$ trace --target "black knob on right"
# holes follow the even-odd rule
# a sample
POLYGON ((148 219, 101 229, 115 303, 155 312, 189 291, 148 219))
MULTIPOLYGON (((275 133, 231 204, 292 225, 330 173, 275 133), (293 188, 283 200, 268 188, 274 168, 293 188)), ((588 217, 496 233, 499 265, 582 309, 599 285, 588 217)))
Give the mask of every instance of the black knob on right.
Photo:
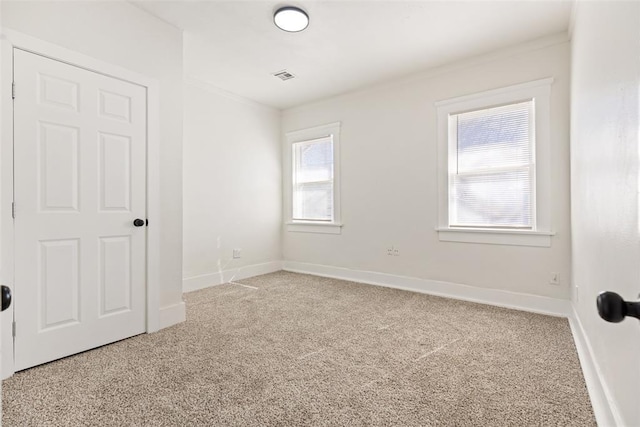
POLYGON ((144 225, 145 223, 146 222, 142 219, 141 219, 138 218, 133 221, 133 225, 136 227, 140 227, 144 225))
POLYGON ((616 293, 607 291, 608 292, 601 292, 597 298, 597 306, 600 317, 609 322, 617 323, 622 321, 627 316, 634 317, 640 320, 640 302, 626 302, 621 296, 616 293))

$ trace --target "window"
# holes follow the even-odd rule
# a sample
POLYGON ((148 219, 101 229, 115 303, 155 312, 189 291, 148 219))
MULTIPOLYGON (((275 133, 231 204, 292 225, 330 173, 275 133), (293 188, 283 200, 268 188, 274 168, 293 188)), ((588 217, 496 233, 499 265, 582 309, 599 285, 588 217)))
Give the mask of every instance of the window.
POLYGON ((340 234, 339 166, 338 157, 340 123, 333 124, 287 133, 287 142, 288 146, 285 151, 292 157, 284 163, 292 168, 285 171, 285 177, 290 178, 286 185, 289 189, 286 196, 289 207, 286 227, 288 231, 340 234))
POLYGON ((333 221, 333 188, 334 184, 333 163, 333 140, 332 135, 315 140, 292 143, 293 169, 292 179, 293 183, 292 198, 293 220, 310 221, 324 221, 329 222, 333 221))
POLYGON ((550 246, 550 242, 549 175, 549 102, 551 79, 537 81, 436 103, 438 109, 439 151, 440 223, 438 229, 440 240, 450 241, 538 246, 550 246))
POLYGON ((449 115, 449 225, 453 227, 476 227, 533 229, 535 217, 532 211, 535 201, 533 180, 535 167, 533 146, 534 140, 533 112, 534 100, 457 114, 449 115))

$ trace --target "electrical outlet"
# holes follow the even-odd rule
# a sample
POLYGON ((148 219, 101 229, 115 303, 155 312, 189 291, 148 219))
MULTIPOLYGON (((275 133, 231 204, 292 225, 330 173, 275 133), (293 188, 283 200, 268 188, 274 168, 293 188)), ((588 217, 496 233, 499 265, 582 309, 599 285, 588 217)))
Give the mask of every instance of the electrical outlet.
POLYGON ((241 253, 242 249, 238 248, 234 248, 236 249, 233 249, 233 257, 234 259, 238 259, 241 258, 241 253))
POLYGON ((550 284, 555 285, 559 285, 560 283, 560 274, 557 272, 551 272, 549 283, 550 284))
POLYGON ((395 247, 392 245, 391 247, 387 248, 387 255, 390 256, 400 256, 400 254, 399 249, 395 247))

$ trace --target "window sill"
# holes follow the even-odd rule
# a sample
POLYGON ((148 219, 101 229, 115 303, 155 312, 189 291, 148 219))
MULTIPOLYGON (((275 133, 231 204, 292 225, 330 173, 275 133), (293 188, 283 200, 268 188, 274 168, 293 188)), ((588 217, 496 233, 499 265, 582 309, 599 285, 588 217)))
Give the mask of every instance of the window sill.
POLYGON ((291 232, 319 233, 322 234, 341 234, 341 230, 342 224, 335 223, 313 222, 295 221, 297 222, 290 222, 285 224, 286 231, 291 232))
POLYGON ((543 247, 551 247, 551 237, 556 233, 545 231, 511 230, 489 229, 467 229, 442 227, 437 229, 439 241, 504 245, 543 247))

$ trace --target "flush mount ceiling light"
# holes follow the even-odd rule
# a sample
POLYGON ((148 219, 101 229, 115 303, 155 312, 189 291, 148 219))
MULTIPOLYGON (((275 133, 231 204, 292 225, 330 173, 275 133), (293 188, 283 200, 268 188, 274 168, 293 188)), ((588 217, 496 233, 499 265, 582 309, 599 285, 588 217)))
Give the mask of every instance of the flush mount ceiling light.
POLYGON ((299 8, 291 6, 278 8, 274 14, 274 22, 277 27, 288 32, 298 32, 306 29, 309 24, 309 18, 306 12, 299 8))

